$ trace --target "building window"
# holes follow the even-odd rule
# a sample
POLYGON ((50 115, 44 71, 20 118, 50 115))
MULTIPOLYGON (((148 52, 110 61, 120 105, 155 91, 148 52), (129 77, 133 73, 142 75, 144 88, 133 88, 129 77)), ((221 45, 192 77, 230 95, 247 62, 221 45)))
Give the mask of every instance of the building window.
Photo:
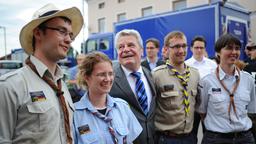
POLYGON ((123 21, 126 20, 126 13, 121 13, 117 15, 117 22, 123 21))
POLYGON ((125 0, 118 0, 118 4, 119 3, 125 2, 125 0))
POLYGON ((174 11, 179 10, 185 9, 187 6, 186 0, 176 0, 178 1, 173 1, 173 9, 174 11))
POLYGON ((103 3, 99 3, 98 7, 100 8, 98 9, 103 9, 105 6, 105 2, 101 2, 103 3))
POLYGON ((142 15, 143 17, 146 16, 152 15, 152 8, 153 10, 152 6, 150 7, 142 8, 142 15))
POLYGON ((100 33, 106 32, 105 31, 105 18, 101 18, 99 19, 98 20, 98 29, 100 33))

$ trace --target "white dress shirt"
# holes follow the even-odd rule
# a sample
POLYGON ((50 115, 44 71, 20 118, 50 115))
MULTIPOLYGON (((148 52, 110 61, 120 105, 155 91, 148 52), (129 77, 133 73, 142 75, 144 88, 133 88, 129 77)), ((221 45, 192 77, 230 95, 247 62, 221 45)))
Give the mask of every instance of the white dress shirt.
POLYGON ((214 61, 209 59, 205 57, 203 57, 202 61, 198 61, 192 56, 191 58, 185 61, 185 62, 187 65, 195 68, 198 69, 200 76, 200 78, 202 78, 208 74, 212 73, 210 72, 216 69, 217 65, 214 61))
MULTIPOLYGON (((139 70, 138 71, 136 71, 141 73, 141 80, 143 81, 145 88, 147 96, 148 107, 148 111, 149 111, 151 102, 152 100, 152 94, 150 88, 150 86, 148 82, 146 77, 145 76, 141 66, 140 66, 139 70)), ((122 66, 122 70, 123 69, 128 82, 134 94, 137 96, 135 88, 136 86, 136 78, 130 74, 134 71, 131 71, 122 66)))

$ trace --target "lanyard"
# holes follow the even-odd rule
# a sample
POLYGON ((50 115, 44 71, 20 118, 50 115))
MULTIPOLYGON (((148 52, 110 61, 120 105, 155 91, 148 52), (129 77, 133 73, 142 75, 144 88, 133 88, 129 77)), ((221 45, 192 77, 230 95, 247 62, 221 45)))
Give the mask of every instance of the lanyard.
MULTIPOLYGON (((231 111, 231 106, 232 106, 234 111, 237 118, 238 120, 238 117, 236 111, 236 107, 234 101, 234 94, 237 89, 240 82, 240 74, 239 72, 239 77, 237 78, 234 86, 232 90, 233 91, 229 91, 225 85, 223 81, 224 80, 220 80, 219 71, 219 65, 216 69, 216 74, 217 78, 222 86, 227 93, 228 91, 228 93, 230 97, 230 101, 228 109, 230 123, 231 121, 230 113, 231 111)), ((234 68, 238 71, 240 70, 238 68, 234 68)))

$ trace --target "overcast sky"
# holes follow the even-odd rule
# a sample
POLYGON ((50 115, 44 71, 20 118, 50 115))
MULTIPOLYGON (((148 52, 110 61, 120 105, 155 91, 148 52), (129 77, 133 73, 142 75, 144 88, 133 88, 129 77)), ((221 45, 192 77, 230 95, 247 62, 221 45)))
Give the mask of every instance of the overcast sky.
MULTIPOLYGON (((6 42, 7 52, 5 53, 9 54, 13 48, 14 49, 21 48, 19 40, 19 35, 21 28, 31 20, 34 12, 48 3, 52 3, 58 7, 60 9, 68 8, 74 6, 78 7, 81 11, 83 14, 83 0, 0 0, 0 26, 2 27, 6 27, 6 42)), ((82 30, 76 39, 72 44, 72 46, 80 52, 80 46, 82 41, 87 38, 87 31, 85 27, 84 32, 83 30, 82 30)), ((0 57, 5 55, 4 37, 4 33, 3 28, 0 28, 0 57)), ((85 26, 86 28, 87 26, 87 5, 85 1, 84 4, 85 10, 84 9, 85 20, 85 26)))

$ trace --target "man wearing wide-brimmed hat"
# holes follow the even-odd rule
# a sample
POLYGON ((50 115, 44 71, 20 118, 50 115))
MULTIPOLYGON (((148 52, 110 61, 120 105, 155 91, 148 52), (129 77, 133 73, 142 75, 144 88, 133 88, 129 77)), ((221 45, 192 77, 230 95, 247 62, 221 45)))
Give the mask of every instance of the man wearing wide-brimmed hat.
POLYGON ((79 33, 83 25, 83 18, 80 11, 75 7, 70 8, 63 10, 59 10, 52 4, 48 4, 37 11, 36 11, 31 21, 23 27, 20 33, 20 42, 22 47, 29 56, 24 67, 14 72, 4 75, 0 77, 0 143, 7 143, 46 144, 69 144, 73 143, 72 131, 73 107, 72 101, 66 85, 61 79, 63 75, 61 68, 57 65, 57 61, 65 58, 73 40, 79 33))

